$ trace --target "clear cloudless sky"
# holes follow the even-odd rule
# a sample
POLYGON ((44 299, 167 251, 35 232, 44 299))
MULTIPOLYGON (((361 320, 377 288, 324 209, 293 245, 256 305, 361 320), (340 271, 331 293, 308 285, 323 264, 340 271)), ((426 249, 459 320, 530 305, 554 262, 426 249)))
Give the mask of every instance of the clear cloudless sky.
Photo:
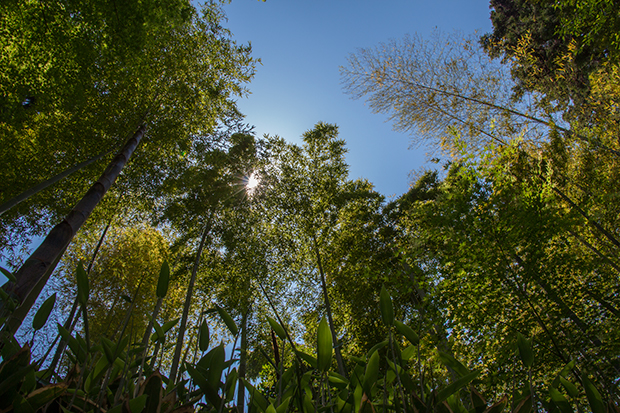
POLYGON ((251 43, 254 56, 261 59, 255 78, 249 86, 251 95, 238 101, 240 109, 246 116, 246 122, 255 125, 258 136, 265 134, 276 135, 295 143, 301 143, 301 135, 320 121, 339 125, 339 137, 346 140, 349 151, 346 158, 350 168, 350 179, 364 178, 369 180, 379 192, 388 197, 401 195, 409 189, 410 172, 424 168, 430 158, 428 150, 422 147, 410 149, 411 136, 393 131, 386 115, 372 113, 362 100, 353 100, 343 91, 338 67, 346 65, 348 54, 414 33, 427 37, 436 29, 446 32, 460 31, 467 35, 476 32, 483 34, 491 31, 489 2, 484 0, 271 0, 265 2, 254 0, 233 0, 223 7, 228 17, 227 26, 239 43, 251 43))

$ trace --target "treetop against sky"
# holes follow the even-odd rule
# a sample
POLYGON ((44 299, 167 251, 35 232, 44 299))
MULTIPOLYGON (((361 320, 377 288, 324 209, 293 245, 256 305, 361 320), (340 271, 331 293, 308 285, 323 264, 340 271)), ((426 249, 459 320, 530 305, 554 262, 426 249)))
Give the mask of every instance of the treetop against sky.
POLYGON ((382 2, 368 0, 358 1, 315 1, 311 2, 276 0, 264 2, 249 0, 236 0, 225 6, 229 27, 238 42, 251 42, 253 55, 262 59, 250 87, 251 93, 248 98, 240 99, 238 103, 248 122, 255 125, 259 136, 265 133, 282 137, 293 142, 300 142, 302 134, 319 121, 338 124, 341 138, 347 141, 348 153, 346 159, 351 169, 351 178, 366 178, 375 185, 378 191, 387 196, 400 195, 409 188, 409 172, 428 164, 427 148, 422 147, 409 150, 410 140, 406 134, 394 132, 385 115, 372 115, 362 100, 354 101, 342 91, 339 67, 345 65, 347 56, 360 48, 373 47, 379 43, 416 33, 426 38, 436 29, 447 32, 461 31, 466 35, 477 31, 481 34, 491 31, 488 2, 467 0, 415 1, 402 0, 382 2))

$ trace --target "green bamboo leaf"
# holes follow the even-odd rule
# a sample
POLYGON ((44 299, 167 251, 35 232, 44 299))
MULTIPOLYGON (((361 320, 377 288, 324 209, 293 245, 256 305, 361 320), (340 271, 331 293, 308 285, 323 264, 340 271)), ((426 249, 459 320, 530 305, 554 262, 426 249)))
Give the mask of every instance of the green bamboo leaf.
POLYGON ((562 413, 573 413, 573 410, 568 401, 560 391, 553 387, 549 387, 549 394, 553 403, 559 408, 562 413))
POLYGON ((508 398, 504 395, 500 400, 489 407, 485 410, 484 409, 484 413, 499 413, 503 412, 505 407, 508 402, 508 398))
POLYGON ((151 341, 163 341, 165 334, 162 328, 156 320, 153 320, 153 328, 155 329, 155 333, 151 336, 151 341))
POLYGON ((169 321, 163 324, 161 328, 164 334, 165 334, 180 321, 180 318, 176 318, 176 319, 169 321))
POLYGON ((114 354, 114 348, 115 346, 113 342, 105 337, 104 338, 103 336, 101 341, 104 352, 105 357, 110 365, 111 364, 113 363, 115 359, 114 354))
POLYGON ((378 377, 379 369, 379 352, 375 351, 371 356, 366 366, 363 383, 363 389, 366 394, 370 395, 373 384, 377 381, 378 377))
POLYGON ((57 323, 57 328, 60 334, 64 341, 68 343, 69 347, 76 356, 77 357, 79 357, 80 349, 80 347, 78 341, 61 325, 57 323))
POLYGON ((323 316, 319 324, 317 336, 317 361, 318 369, 323 372, 328 371, 331 365, 332 358, 333 344, 330 329, 327 322, 323 316))
POLYGON ((196 369, 189 364, 186 369, 190 376, 204 394, 207 399, 211 402, 213 406, 219 407, 221 404, 221 399, 218 394, 217 389, 213 388, 206 378, 196 369))
POLYGON ((458 375, 462 377, 470 374, 470 370, 468 369, 451 355, 438 350, 438 356, 440 360, 445 366, 450 368, 454 370, 458 375))
POLYGON ((286 334, 284 328, 275 320, 269 317, 267 317, 267 319, 272 329, 273 329, 280 339, 285 340, 286 338, 286 334))
POLYGON ((442 402, 468 384, 478 376, 479 372, 478 371, 474 371, 462 377, 461 377, 454 382, 439 391, 436 398, 435 402, 438 404, 442 402))
POLYGON ((379 343, 374 346, 368 351, 366 360, 363 360, 363 364, 371 357, 373 353, 381 349, 389 344, 389 342, 390 341, 386 340, 379 343))
POLYGON ((232 317, 222 308, 216 305, 216 308, 220 316, 227 326, 233 336, 237 336, 238 332, 238 329, 232 317))
POLYGON ((600 394, 592 382, 590 381, 585 372, 582 372, 582 381, 586 394, 588 401, 593 413, 606 413, 607 409, 600 394))
POLYGON ((169 283, 169 279, 170 271, 168 262, 164 261, 161 267, 157 285, 156 296, 159 298, 164 298, 167 294, 169 283))
POLYGON ((17 281, 14 275, 8 270, 0 266, 0 271, 9 281, 10 282, 14 283, 17 281))
POLYGON ((204 320, 203 320, 200 326, 199 331, 199 348, 201 352, 203 352, 207 350, 209 346, 209 330, 208 326, 204 320))
POLYGON ((32 325, 35 331, 41 329, 46 323, 53 308, 55 304, 56 296, 56 292, 54 294, 47 298, 38 310, 33 319, 32 325))
POLYGON ((380 308, 383 321, 385 325, 389 327, 394 324, 394 314, 391 296, 383 284, 380 294, 380 308))
POLYGON ((532 402, 531 395, 528 395, 525 399, 521 400, 513 411, 512 413, 530 413, 532 410, 532 402))
POLYGON ((402 351, 401 356, 401 357, 403 361, 407 361, 409 360, 416 355, 417 351, 417 346, 415 345, 410 345, 402 351))
POLYGON ((394 324, 398 332, 408 339, 411 343, 412 344, 417 346, 419 342, 419 337, 415 331, 403 323, 395 319, 394 324))
POLYGON ((481 413, 485 411, 487 407, 487 403, 485 399, 472 385, 470 388, 470 393, 471 405, 473 406, 475 413, 481 413))
POLYGON ((521 333, 518 333, 517 338, 517 342, 519 354, 522 361, 526 367, 531 368, 533 364, 534 360, 534 355, 532 351, 531 340, 526 339, 521 333))
POLYGON ((265 412, 270 404, 266 398, 250 383, 246 380, 242 379, 239 379, 244 385, 247 389, 250 395, 251 399, 255 406, 259 408, 261 412, 265 412))
POLYGON ((27 395, 26 399, 29 403, 34 409, 40 409, 46 404, 50 402, 58 397, 63 394, 68 387, 68 384, 64 383, 59 383, 51 384, 44 386, 31 392, 27 395))
POLYGON ((287 397, 287 398, 283 400, 277 408, 276 411, 276 413, 285 413, 289 410, 288 408, 292 397, 287 397))
POLYGON ((225 403, 230 401, 233 400, 235 392, 237 388, 238 374, 236 368, 233 368, 231 372, 227 375, 225 384, 224 389, 224 393, 226 397, 225 403))
POLYGON ((207 379, 209 383, 214 389, 218 389, 220 384, 222 373, 225 367, 225 349, 223 344, 221 344, 214 348, 210 362, 207 379))
POLYGON ((89 295, 89 284, 88 275, 84 269, 82 261, 79 261, 77 269, 76 279, 77 283, 78 294, 78 302, 84 307, 87 303, 89 295))
POLYGON ((129 406, 131 413, 140 413, 144 410, 148 396, 148 395, 144 394, 142 395, 137 397, 129 401, 129 406))
POLYGON ((306 353, 300 352, 302 351, 297 351, 297 355, 302 359, 308 363, 311 367, 316 369, 318 365, 317 359, 313 356, 306 353))
POLYGON ((567 380, 563 377, 560 377, 560 382, 567 392, 571 397, 575 398, 579 396, 579 392, 576 386, 567 380))

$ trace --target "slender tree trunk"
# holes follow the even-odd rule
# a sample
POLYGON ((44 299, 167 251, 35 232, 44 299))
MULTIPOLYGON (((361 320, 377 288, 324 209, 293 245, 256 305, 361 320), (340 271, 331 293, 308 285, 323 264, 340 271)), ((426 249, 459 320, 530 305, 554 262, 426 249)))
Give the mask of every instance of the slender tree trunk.
POLYGON ((168 386, 173 386, 178 369, 181 356, 183 340, 193 294, 193 290, 201 257, 206 241, 211 229, 211 220, 213 216, 213 210, 202 233, 200 243, 197 252, 191 276, 186 295, 181 321, 179 327, 179 331, 175 348, 175 351, 169 376, 168 386))
MULTIPOLYGON (((17 279, 15 285, 8 284, 4 286, 5 291, 11 291, 20 303, 24 303, 25 299, 43 277, 58 262, 67 247, 77 232, 114 182, 142 139, 147 127, 143 124, 127 142, 123 148, 111 162, 98 180, 91 187, 64 220, 53 228, 42 243, 24 263, 15 275, 17 279)), ((14 328, 20 326, 23 319, 14 320, 14 328)))
POLYGON ((247 322, 249 309, 248 307, 244 313, 243 312, 241 323, 241 338, 240 349, 239 364, 238 375, 239 379, 237 399, 237 407, 238 413, 244 413, 245 401, 245 387, 242 380, 245 380, 246 373, 247 357, 247 322))
POLYGON ((112 152, 111 150, 95 156, 79 164, 74 166, 39 184, 23 192, 17 196, 0 205, 0 215, 4 214, 5 212, 34 195, 68 176, 93 163, 112 152))
POLYGON ((317 257, 317 261, 320 273, 321 283, 326 309, 327 316, 330 329, 339 371, 340 375, 346 376, 346 372, 340 349, 340 344, 337 337, 333 321, 330 302, 326 284, 326 278, 323 270, 321 257, 315 235, 313 233, 312 240, 313 238, 314 249, 317 257))

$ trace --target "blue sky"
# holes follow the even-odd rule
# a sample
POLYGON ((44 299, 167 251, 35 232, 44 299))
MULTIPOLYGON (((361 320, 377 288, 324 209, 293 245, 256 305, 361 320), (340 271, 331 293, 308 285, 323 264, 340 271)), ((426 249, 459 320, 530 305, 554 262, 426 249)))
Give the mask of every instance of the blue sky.
POLYGON ((374 184, 377 190, 386 196, 399 195, 408 190, 410 171, 422 168, 429 158, 426 148, 409 149, 411 136, 393 131, 385 115, 372 113, 364 104, 363 100, 353 100, 343 92, 340 82, 339 67, 346 64, 347 56, 360 48, 372 47, 379 43, 417 33, 427 38, 435 28, 447 33, 457 30, 467 34, 477 31, 481 34, 491 31, 488 0, 384 0, 269 0, 265 2, 254 0, 234 0, 224 7, 228 17, 228 26, 237 41, 252 44, 254 56, 261 59, 256 76, 250 85, 251 95, 238 101, 248 123, 255 125, 259 137, 264 134, 277 135, 295 143, 301 142, 301 135, 320 121, 338 124, 341 138, 346 139, 349 152, 347 156, 351 178, 365 178, 374 184))

